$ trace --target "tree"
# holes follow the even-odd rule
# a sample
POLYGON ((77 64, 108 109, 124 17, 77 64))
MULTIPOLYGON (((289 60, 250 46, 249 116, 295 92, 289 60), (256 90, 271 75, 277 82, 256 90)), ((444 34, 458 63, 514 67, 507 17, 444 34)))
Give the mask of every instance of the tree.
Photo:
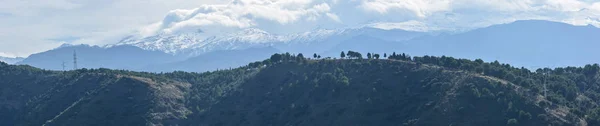
POLYGON ((356 53, 356 58, 358 59, 362 59, 362 54, 357 52, 356 53))
POLYGON ((347 56, 348 54, 349 59, 350 58, 362 59, 362 55, 360 53, 352 51, 348 51, 347 56))
POLYGON ((275 54, 271 56, 270 59, 272 62, 280 62, 282 58, 282 55, 280 54, 275 54))
POLYGON ((322 57, 319 55, 316 57, 320 59, 322 57))
POLYGON ((482 67, 476 67, 475 70, 477 73, 482 74, 483 74, 484 70, 482 67))
POLYGON ((475 62, 479 64, 483 64, 485 62, 481 59, 476 59, 475 62))
POLYGON ((596 108, 596 109, 591 110, 589 115, 586 118, 586 119, 588 123, 588 125, 600 125, 600 108, 596 108))
POLYGON ((317 59, 315 58, 317 58, 317 54, 315 52, 313 55, 313 58, 317 59))
POLYGON ((372 57, 371 53, 367 53, 367 55, 368 59, 372 59, 372 57))
POLYGON ((507 125, 509 126, 513 126, 518 124, 518 121, 517 120, 513 118, 514 119, 510 119, 507 121, 507 125))
POLYGON ((340 56, 342 59, 346 56, 343 50, 340 55, 340 56))
POLYGON ((305 59, 302 53, 299 53, 297 56, 298 61, 303 60, 305 59))
POLYGON ((385 52, 384 54, 384 58, 387 58, 387 54, 385 52))
POLYGON ((348 51, 348 53, 347 54, 349 58, 355 58, 357 56, 356 53, 357 52, 352 51, 348 51))
POLYGON ((348 51, 347 54, 348 58, 351 59, 353 58, 355 54, 354 53, 353 51, 348 51))
POLYGON ((379 59, 380 57, 380 55, 378 54, 373 54, 373 56, 375 59, 379 59))

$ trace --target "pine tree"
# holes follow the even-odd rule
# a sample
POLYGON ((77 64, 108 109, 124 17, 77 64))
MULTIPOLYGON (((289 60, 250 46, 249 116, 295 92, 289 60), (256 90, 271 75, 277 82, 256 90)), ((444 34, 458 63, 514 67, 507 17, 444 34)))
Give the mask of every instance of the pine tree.
POLYGON ((304 60, 305 59, 302 53, 299 53, 297 56, 298 61, 304 60))

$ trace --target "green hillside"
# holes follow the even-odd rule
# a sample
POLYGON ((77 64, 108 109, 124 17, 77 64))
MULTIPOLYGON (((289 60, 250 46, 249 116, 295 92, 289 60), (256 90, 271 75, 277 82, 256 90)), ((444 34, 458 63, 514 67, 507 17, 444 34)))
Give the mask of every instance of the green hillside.
POLYGON ((84 69, 73 71, 48 71, 26 66, 17 66, 0 63, 0 125, 203 125, 395 125, 451 125, 455 126, 506 125, 600 125, 600 111, 596 101, 600 100, 599 66, 595 64, 582 67, 530 70, 519 68, 497 62, 485 63, 479 59, 474 61, 442 56, 409 57, 405 54, 391 55, 368 54, 364 60, 359 52, 348 52, 348 57, 341 59, 308 59, 301 55, 275 54, 269 59, 234 69, 202 73, 175 72, 169 73, 150 73, 103 69, 84 69))

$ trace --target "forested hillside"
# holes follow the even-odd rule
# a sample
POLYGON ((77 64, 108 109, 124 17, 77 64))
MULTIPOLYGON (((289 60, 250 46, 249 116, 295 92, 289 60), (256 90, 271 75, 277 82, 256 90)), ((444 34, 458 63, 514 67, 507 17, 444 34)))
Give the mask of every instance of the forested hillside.
POLYGON ((581 67, 529 70, 495 62, 486 63, 481 60, 456 59, 451 57, 435 57, 431 56, 413 57, 403 54, 366 54, 367 58, 363 58, 361 53, 349 51, 341 53, 341 58, 306 58, 301 54, 275 54, 269 59, 233 69, 201 73, 175 72, 171 73, 152 73, 98 69, 84 69, 73 71, 48 71, 26 66, 17 66, 0 63, 0 125, 261 125, 457 125, 464 126, 495 125, 499 126, 508 125, 600 125, 600 110, 596 101, 600 100, 600 83, 598 73, 600 68, 597 64, 581 67))

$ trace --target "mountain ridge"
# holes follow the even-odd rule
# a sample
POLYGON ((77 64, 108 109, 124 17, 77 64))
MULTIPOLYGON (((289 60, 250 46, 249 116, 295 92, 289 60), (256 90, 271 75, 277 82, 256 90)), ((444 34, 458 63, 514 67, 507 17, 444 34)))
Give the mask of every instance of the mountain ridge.
POLYGON ((451 55, 463 58, 480 58, 490 61, 497 60, 510 63, 516 65, 531 68, 555 67, 576 66, 587 64, 600 62, 600 59, 590 58, 590 54, 598 53, 594 47, 600 43, 592 41, 600 38, 595 34, 600 34, 600 28, 585 26, 575 26, 568 24, 556 22, 535 20, 525 20, 502 25, 497 25, 479 29, 459 34, 449 35, 443 35, 435 37, 422 37, 407 41, 404 41, 406 47, 399 49, 405 52, 417 55, 451 55))
POLYGON ((388 59, 318 59, 312 60, 287 54, 275 54, 269 59, 249 64, 239 68, 200 73, 177 72, 160 74, 103 69, 82 69, 74 71, 48 71, 26 66, 19 66, 0 63, 0 69, 9 74, 0 74, 0 79, 9 80, 0 82, 0 90, 7 95, 0 95, 0 108, 1 116, 17 118, 0 118, 2 125, 63 125, 68 124, 89 125, 93 124, 114 125, 312 125, 341 125, 350 124, 373 125, 484 125, 594 125, 600 123, 600 109, 593 109, 593 99, 598 99, 593 89, 583 90, 570 86, 583 84, 590 88, 597 88, 599 67, 597 64, 577 68, 541 69, 535 72, 496 62, 485 63, 480 60, 473 61, 448 57, 407 57, 403 54, 393 55, 388 59), (548 98, 542 97, 541 84, 536 82, 544 80, 543 76, 548 76, 548 98), (582 104, 569 105, 577 102, 582 104), (15 103, 24 105, 10 105, 15 103), (552 74, 542 75, 546 72, 552 74))
MULTIPOLYGON (((273 46, 283 46, 287 44, 306 44, 322 42, 332 37, 341 36, 354 36, 370 32, 389 31, 398 31, 413 34, 411 33, 419 34, 419 32, 413 32, 401 30, 386 30, 366 27, 364 28, 332 29, 319 29, 312 31, 284 35, 272 34, 262 30, 254 28, 242 29, 241 31, 223 35, 221 36, 214 36, 203 38, 196 36, 201 36, 202 33, 197 32, 176 34, 160 34, 155 36, 143 37, 142 38, 128 37, 122 40, 118 44, 108 46, 123 45, 130 45, 139 47, 143 49, 155 51, 162 51, 166 53, 177 55, 179 54, 195 56, 207 52, 222 50, 230 50, 251 48, 273 46), (164 49, 161 45, 165 45, 164 49)), ((406 39, 411 37, 401 38, 399 39, 406 39)), ((411 35, 415 37, 420 35, 411 35)))
MULTIPOLYGON (((204 39, 195 36, 201 33, 167 35, 148 37, 151 41, 138 42, 138 38, 134 37, 125 38, 121 44, 98 46, 99 50, 111 50, 118 52, 115 48, 126 46, 139 48, 133 55, 141 55, 136 57, 140 57, 154 55, 158 55, 150 58, 156 60, 139 63, 139 61, 122 64, 118 62, 106 62, 117 65, 107 66, 99 66, 115 69, 121 69, 151 71, 146 67, 179 62, 198 57, 204 54, 219 54, 213 52, 235 52, 260 48, 274 48, 282 52, 299 53, 310 55, 315 53, 326 57, 333 57, 338 56, 340 52, 348 49, 360 51, 377 53, 399 51, 417 55, 450 55, 467 59, 481 58, 487 61, 501 61, 529 68, 578 66, 586 64, 600 62, 598 58, 588 58, 599 52, 594 48, 597 43, 592 40, 600 39, 595 34, 600 34, 598 28, 587 26, 575 26, 558 22, 534 20, 528 20, 492 26, 460 33, 433 33, 413 32, 401 30, 385 30, 374 28, 356 28, 352 29, 316 30, 309 32, 287 35, 272 34, 258 29, 250 29, 230 34, 229 36, 211 37, 204 39), (135 64, 139 67, 130 67, 135 64), (164 60, 155 59, 160 57, 164 60)), ((49 51, 36 54, 32 57, 27 58, 23 63, 47 69, 60 70, 61 62, 66 61, 68 67, 72 60, 72 50, 68 50, 70 46, 53 49, 55 50, 63 50, 60 59, 56 61, 57 54, 48 54, 49 51), (46 57, 34 56, 39 54, 46 54, 46 57), (24 62, 33 60, 38 62, 24 62)), ((264 59, 266 55, 246 55, 252 59, 264 59)), ((97 54, 97 57, 107 57, 106 54, 97 54)), ((83 67, 99 67, 86 65, 79 65, 83 67)), ((200 67, 203 62, 196 62, 200 67)), ((237 65, 224 68, 238 67, 237 65)), ((234 61, 219 61, 223 62, 236 62, 234 61)))
POLYGON ((14 64, 19 62, 25 59, 26 58, 20 57, 4 57, 0 56, 0 62, 4 62, 10 64, 14 64))

